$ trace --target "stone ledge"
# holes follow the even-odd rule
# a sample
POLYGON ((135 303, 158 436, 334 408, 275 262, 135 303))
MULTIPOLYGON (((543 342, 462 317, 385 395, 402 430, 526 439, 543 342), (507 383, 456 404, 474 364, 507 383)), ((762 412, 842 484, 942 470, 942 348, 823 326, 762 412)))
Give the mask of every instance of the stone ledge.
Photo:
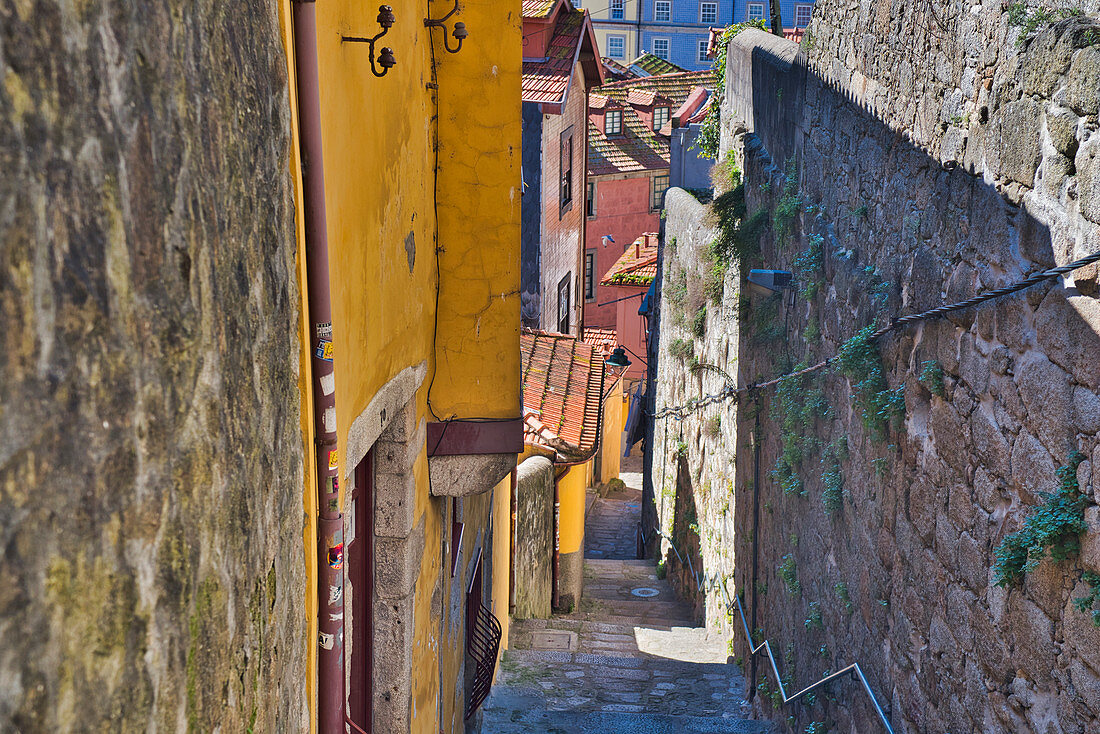
POLYGON ((431 483, 431 495, 436 496, 462 497, 481 494, 490 490, 516 467, 516 454, 478 454, 458 456, 437 456, 428 458, 431 483))

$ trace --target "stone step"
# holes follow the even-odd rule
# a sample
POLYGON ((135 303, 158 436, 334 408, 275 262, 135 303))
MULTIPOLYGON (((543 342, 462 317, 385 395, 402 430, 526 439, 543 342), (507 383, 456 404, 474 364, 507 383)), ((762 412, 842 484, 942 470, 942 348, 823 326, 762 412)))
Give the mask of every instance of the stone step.
POLYGON ((589 712, 525 710, 516 712, 509 720, 498 720, 496 716, 486 715, 481 728, 482 734, 530 734, 534 732, 554 734, 765 734, 771 730, 767 723, 743 719, 691 716, 663 715, 632 711, 599 711, 589 712))
POLYGON ((503 659, 506 666, 539 663, 557 666, 563 666, 568 664, 581 665, 596 665, 606 669, 639 669, 644 668, 649 671, 658 671, 695 676, 720 675, 731 681, 744 681, 743 676, 737 666, 725 663, 699 663, 666 658, 643 657, 634 655, 595 654, 578 652, 574 653, 558 651, 513 648, 505 651, 503 659))

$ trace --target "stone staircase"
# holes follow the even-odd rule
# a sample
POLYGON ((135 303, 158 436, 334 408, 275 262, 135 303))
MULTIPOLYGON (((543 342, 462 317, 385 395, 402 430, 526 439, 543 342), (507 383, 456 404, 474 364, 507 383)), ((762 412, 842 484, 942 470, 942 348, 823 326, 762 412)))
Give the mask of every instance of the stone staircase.
POLYGON ((504 654, 493 691, 481 709, 481 731, 485 734, 598 734, 624 732, 632 734, 752 734, 769 731, 766 723, 748 720, 743 677, 736 665, 727 664, 725 641, 719 636, 694 626, 688 607, 675 599, 666 581, 658 579, 652 561, 585 559, 585 588, 580 607, 572 613, 547 620, 517 620, 512 623, 509 648, 504 654))

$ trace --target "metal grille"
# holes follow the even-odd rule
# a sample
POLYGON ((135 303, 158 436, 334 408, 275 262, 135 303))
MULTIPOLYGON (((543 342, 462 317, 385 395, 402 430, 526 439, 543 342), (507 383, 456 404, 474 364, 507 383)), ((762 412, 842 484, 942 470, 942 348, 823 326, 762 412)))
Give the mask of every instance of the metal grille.
POLYGON ((473 681, 470 688, 468 703, 464 719, 469 719, 477 710, 488 696, 492 683, 499 646, 502 636, 502 627, 489 608, 482 605, 478 609, 477 616, 468 632, 467 643, 467 652, 475 666, 473 681))

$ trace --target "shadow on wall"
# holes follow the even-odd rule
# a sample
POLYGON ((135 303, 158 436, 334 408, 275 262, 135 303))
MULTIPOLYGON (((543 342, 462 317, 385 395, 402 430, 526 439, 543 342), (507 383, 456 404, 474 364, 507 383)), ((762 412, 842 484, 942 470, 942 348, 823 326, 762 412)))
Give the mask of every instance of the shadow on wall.
MULTIPOLYGON (((1058 281, 889 335, 878 344, 885 381, 905 403, 898 422, 863 421, 857 381, 829 373, 804 381, 785 403, 770 391, 759 401, 763 435, 760 526, 753 525, 750 424, 739 426, 737 526, 742 553, 758 540, 759 579, 742 563, 735 575, 777 650, 790 644, 788 666, 796 690, 817 680, 821 672, 859 661, 898 730, 1041 730, 1041 711, 1054 712, 1063 732, 1100 714, 1100 701, 1081 693, 1100 688, 1100 634, 1071 603, 1085 592, 1079 559, 1044 564, 1018 589, 991 586, 996 547, 1057 484, 1055 470, 1075 448, 1092 458, 1091 474, 1082 469, 1082 492, 1097 492, 1100 420, 1100 314, 1094 270, 1081 272, 1069 287, 1058 281), (770 470, 785 461, 799 481, 782 487, 770 470), (940 370, 942 384, 930 386, 918 379, 930 363, 940 370), (829 512, 824 499, 843 477, 839 508, 829 512), (1036 706, 1013 709, 1007 697, 1023 691, 1036 706), (802 428, 786 421, 800 415, 802 428)), ((743 140, 748 213, 767 208, 771 225, 757 260, 745 266, 794 270, 800 279, 770 342, 753 338, 763 327, 746 318, 739 344, 739 382, 744 385, 835 354, 862 327, 967 298, 1098 249, 1098 227, 1064 199, 1066 176, 1084 176, 1075 144, 1066 146, 1048 138, 1050 110, 1036 103, 1033 122, 1012 127, 1011 104, 983 112, 990 122, 962 160, 1004 184, 1002 191, 951 161, 942 163, 879 120, 852 92, 818 76, 789 43, 747 31, 731 46, 729 81, 734 123, 750 131, 743 140), (1041 205, 1050 225, 1030 213, 1041 205)), ((834 686, 838 702, 795 707, 799 726, 827 717, 840 730, 861 730, 876 718, 854 686, 834 686)), ((1075 34, 1074 25, 1062 23, 1051 33, 1075 34)))
POLYGON ((665 561, 669 582, 677 596, 691 605, 693 619, 696 625, 703 624, 705 595, 700 589, 695 577, 703 568, 695 492, 685 452, 677 452, 677 479, 671 538, 679 554, 671 549, 666 550, 665 561), (681 564, 681 556, 685 562, 681 564))

